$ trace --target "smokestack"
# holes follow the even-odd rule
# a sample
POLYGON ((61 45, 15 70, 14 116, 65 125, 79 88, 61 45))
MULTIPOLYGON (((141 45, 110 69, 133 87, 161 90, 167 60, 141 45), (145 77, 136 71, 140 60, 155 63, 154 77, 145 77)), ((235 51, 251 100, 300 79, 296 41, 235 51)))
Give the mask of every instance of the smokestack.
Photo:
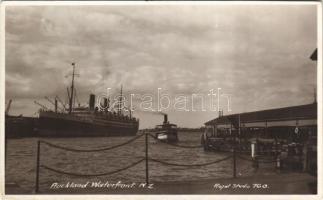
POLYGON ((164 114, 164 124, 168 123, 168 118, 167 114, 164 114))
POLYGON ((90 94, 89 105, 90 110, 94 110, 95 104, 95 95, 94 94, 90 94))

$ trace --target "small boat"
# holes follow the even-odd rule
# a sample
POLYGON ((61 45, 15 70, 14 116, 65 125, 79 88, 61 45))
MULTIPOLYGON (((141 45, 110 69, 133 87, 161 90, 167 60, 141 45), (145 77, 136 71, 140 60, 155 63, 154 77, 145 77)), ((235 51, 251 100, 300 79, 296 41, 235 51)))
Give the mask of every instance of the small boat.
POLYGON ((172 143, 178 142, 177 127, 177 126, 178 125, 169 123, 168 119, 167 114, 164 114, 164 121, 162 125, 157 125, 155 129, 156 131, 155 133, 158 140, 167 142, 172 143))

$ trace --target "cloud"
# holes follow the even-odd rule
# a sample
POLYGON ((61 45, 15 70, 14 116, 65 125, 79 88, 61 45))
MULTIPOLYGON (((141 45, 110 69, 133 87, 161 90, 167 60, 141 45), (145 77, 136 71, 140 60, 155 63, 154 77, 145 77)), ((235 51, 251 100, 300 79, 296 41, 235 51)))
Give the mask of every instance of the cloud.
MULTIPOLYGON (((112 92, 116 94, 122 84, 127 95, 132 92, 143 94, 156 92, 158 87, 162 88, 171 95, 203 92, 207 93, 210 89, 222 88, 222 91, 232 95, 232 112, 240 112, 309 103, 313 100, 313 89, 316 83, 316 64, 309 60, 309 56, 316 47, 316 7, 311 5, 218 5, 214 6, 202 5, 166 5, 154 6, 6 6, 6 99, 14 99, 17 105, 11 112, 29 114, 36 112, 33 100, 40 100, 45 96, 53 97, 59 95, 62 99, 66 94, 66 88, 70 83, 70 77, 65 76, 71 73, 71 63, 76 62, 76 71, 81 75, 75 79, 79 98, 83 102, 87 102, 89 93, 102 94, 108 87, 113 88, 112 92)), ((182 126, 200 126, 211 117, 217 116, 215 112, 199 113, 185 113, 170 111, 175 116, 174 121, 182 126)), ((144 127, 150 124, 144 120, 151 118, 140 113, 141 121, 144 127)))

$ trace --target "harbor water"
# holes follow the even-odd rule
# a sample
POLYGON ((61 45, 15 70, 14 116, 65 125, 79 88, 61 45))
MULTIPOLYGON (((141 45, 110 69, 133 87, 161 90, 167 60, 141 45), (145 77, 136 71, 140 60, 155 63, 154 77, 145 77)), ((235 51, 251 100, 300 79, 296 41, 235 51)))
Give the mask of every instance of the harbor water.
MULTIPOLYGON (((50 147, 43 143, 41 145, 40 163, 53 168, 68 172, 84 174, 98 174, 113 171, 127 166, 137 161, 145 156, 145 136, 140 138, 129 144, 108 151, 88 152, 72 152, 50 147)), ((17 183, 23 193, 31 193, 35 188, 36 164, 37 141, 40 139, 58 145, 76 149, 94 149, 112 146, 122 143, 133 137, 95 137, 87 138, 84 137, 80 138, 29 138, 9 139, 7 144, 6 183, 17 183)), ((232 158, 225 161, 205 166, 192 167, 184 166, 169 166, 151 161, 149 163, 149 180, 151 183, 156 182, 179 181, 191 181, 205 179, 227 178, 232 177, 232 158)), ((210 162, 226 157, 232 153, 206 152, 201 148, 180 148, 155 141, 153 138, 149 137, 149 157, 171 163, 186 164, 197 164, 210 162)), ((122 181, 123 183, 136 182, 145 182, 145 162, 141 162, 140 164, 121 172, 111 175, 96 177, 78 177, 59 174, 40 167, 40 175, 39 179, 40 191, 43 188, 49 188, 54 182, 63 183, 69 182, 82 183, 89 181, 100 181, 105 182, 122 181)), ((179 132, 179 145, 199 145, 201 133, 195 132, 179 132)), ((250 162, 243 160, 237 160, 237 176, 251 176, 255 171, 250 162)))

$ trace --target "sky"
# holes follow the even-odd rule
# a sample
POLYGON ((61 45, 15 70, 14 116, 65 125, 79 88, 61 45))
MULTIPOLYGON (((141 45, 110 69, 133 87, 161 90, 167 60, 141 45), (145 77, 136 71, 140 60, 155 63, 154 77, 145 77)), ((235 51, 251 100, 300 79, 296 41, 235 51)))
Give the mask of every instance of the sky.
MULTIPOLYGON (((180 104, 185 110, 172 107, 162 110, 169 115, 169 120, 181 127, 201 127, 205 122, 218 116, 218 110, 207 106, 212 101, 208 95, 212 89, 221 93, 220 103, 214 102, 225 114, 229 114, 312 103, 314 99, 314 89, 316 85, 316 63, 308 58, 317 46, 316 31, 316 7, 312 5, 151 5, 107 5, 105 6, 7 6, 5 16, 6 25, 5 30, 5 96, 6 102, 13 100, 9 114, 16 115, 35 116, 40 107, 34 103, 34 99, 48 107, 53 107, 44 97, 52 99, 57 95, 65 102, 66 98, 66 89, 70 84, 71 63, 75 61, 77 76, 75 82, 78 99, 82 105, 87 105, 89 93, 98 95, 107 94, 107 88, 111 88, 109 95, 116 95, 123 85, 123 93, 130 103, 130 94, 137 94, 133 100, 133 105, 148 107, 152 104, 156 112, 158 105, 158 94, 170 98, 172 106, 178 96, 182 96, 187 104, 180 104), (204 100, 192 98, 192 94, 204 95, 204 100), (230 97, 229 107, 227 101, 225 95, 230 97)), ((155 112, 148 112, 136 108, 133 114, 140 119, 140 128, 153 127, 164 119, 155 112)), ((163 98, 160 105, 168 105, 168 100, 163 98)))

